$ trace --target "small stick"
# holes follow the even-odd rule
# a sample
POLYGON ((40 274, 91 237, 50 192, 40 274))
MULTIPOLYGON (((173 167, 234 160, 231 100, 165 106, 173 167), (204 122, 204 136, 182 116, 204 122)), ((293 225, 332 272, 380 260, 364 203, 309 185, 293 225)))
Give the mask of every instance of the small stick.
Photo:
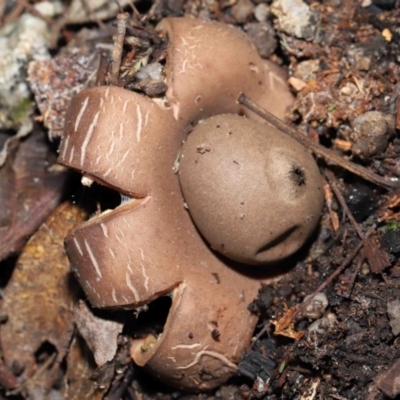
POLYGON ((365 237, 359 226, 359 225, 354 218, 345 201, 336 183, 336 180, 332 172, 328 170, 325 170, 324 173, 335 195, 339 202, 347 217, 350 221, 360 238, 364 241, 365 241, 365 237))
POLYGON ((9 395, 15 395, 19 394, 23 392, 24 388, 28 387, 29 383, 31 382, 35 382, 38 378, 44 374, 47 369, 51 368, 52 364, 56 361, 57 355, 56 351, 55 353, 51 354, 45 362, 40 366, 37 369, 32 376, 29 377, 24 381, 16 388, 12 390, 7 393, 9 395))
POLYGON ((367 239, 363 233, 359 225, 355 220, 346 203, 336 183, 336 179, 331 171, 325 171, 325 175, 329 182, 333 191, 351 223, 364 244, 364 253, 369 265, 372 272, 376 273, 380 273, 387 267, 391 265, 391 263, 387 253, 383 250, 378 248, 376 244, 373 240, 367 239))
POLYGON ((241 93, 238 98, 238 103, 244 106, 280 130, 298 141, 317 155, 322 157, 363 178, 375 184, 389 188, 400 188, 400 180, 396 177, 392 178, 388 178, 380 176, 359 165, 355 164, 344 159, 339 155, 315 142, 306 136, 301 134, 294 129, 288 126, 279 119, 252 101, 243 93, 241 93))
POLYGON ((100 60, 96 78, 96 86, 101 86, 105 84, 106 80, 108 65, 108 54, 104 51, 100 51, 100 60))
POLYGON ((323 290, 351 263, 354 258, 358 253, 363 246, 365 242, 361 241, 355 248, 352 252, 344 261, 334 272, 334 273, 321 284, 309 297, 306 301, 301 304, 293 314, 291 319, 293 320, 306 309, 306 308, 312 301, 315 296, 323 290))
POLYGON ((117 32, 114 38, 114 45, 113 49, 110 63, 109 82, 110 85, 118 85, 119 72, 121 63, 123 47, 126 30, 127 21, 129 17, 129 13, 117 14, 117 32))
POLYGON ((336 232, 339 228, 339 221, 337 213, 332 209, 332 203, 333 195, 331 187, 326 180, 327 179, 323 179, 323 188, 325 200, 328 210, 333 230, 336 232))
POLYGON ((46 16, 45 16, 32 5, 27 2, 28 1, 22 0, 16 0, 16 3, 22 6, 26 9, 33 15, 41 19, 46 22, 50 26, 54 24, 54 21, 50 18, 46 16))
POLYGON ((337 400, 346 400, 348 399, 344 397, 339 395, 333 394, 329 394, 330 397, 337 400))
POLYGON ((16 21, 23 12, 25 8, 24 7, 22 4, 17 3, 14 7, 7 15, 3 15, 2 20, 2 24, 3 26, 9 23, 14 23, 12 22, 16 21))
POLYGON ((6 7, 6 0, 0 0, 0 24, 4 16, 4 14, 6 7))
POLYGON ((82 0, 83 4, 86 9, 85 11, 89 14, 90 18, 97 23, 100 28, 106 32, 108 31, 108 28, 96 14, 88 0, 82 0))
POLYGON ((132 382, 132 380, 134 376, 134 370, 133 365, 129 365, 123 376, 121 380, 115 380, 109 389, 108 392, 104 398, 104 400, 116 400, 121 399, 125 392, 127 388, 132 382))
POLYGON ((271 324, 268 322, 266 322, 261 330, 256 336, 252 338, 252 343, 250 347, 250 349, 252 349, 256 343, 261 337, 265 333, 267 332, 270 327, 271 324))
POLYGON ((364 261, 365 255, 363 255, 360 259, 356 266, 355 270, 352 275, 349 282, 347 291, 343 294, 343 297, 348 298, 350 298, 354 285, 356 278, 361 269, 362 265, 362 264, 364 261))

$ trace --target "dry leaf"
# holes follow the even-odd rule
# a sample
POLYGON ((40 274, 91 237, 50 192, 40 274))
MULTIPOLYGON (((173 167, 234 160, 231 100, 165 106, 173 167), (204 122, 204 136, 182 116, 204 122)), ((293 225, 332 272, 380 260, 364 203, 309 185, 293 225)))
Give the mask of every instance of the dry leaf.
MULTIPOLYGON (((72 285, 79 286, 72 278, 69 265, 63 245, 64 238, 76 224, 86 219, 86 213, 76 206, 69 203, 65 203, 58 207, 25 246, 10 280, 4 291, 3 298, 2 313, 8 316, 7 322, 1 326, 0 334, 4 360, 7 367, 14 368, 17 364, 22 372, 21 380, 23 381, 31 377, 53 354, 58 355, 49 367, 56 372, 49 374, 47 370, 45 375, 52 375, 55 380, 58 374, 58 364, 62 361, 66 354, 73 329, 73 315, 74 291, 72 285)), ((55 382, 46 382, 49 387, 55 382)))
POLYGON ((92 350, 97 365, 101 366, 113 359, 117 350, 117 339, 123 328, 123 323, 117 321, 109 320, 95 316, 83 301, 80 301, 79 306, 75 308, 75 320, 79 331, 85 340, 88 346, 92 350))
POLYGON ((36 103, 42 114, 40 119, 48 130, 48 135, 50 139, 61 137, 63 131, 65 114, 71 99, 78 92, 84 89, 91 81, 95 77, 98 66, 99 54, 86 46, 83 48, 69 48, 61 54, 49 60, 37 60, 30 63, 28 69, 28 75, 31 89, 35 96, 36 103))
POLYGON ((387 396, 391 398, 396 397, 400 392, 400 360, 398 359, 390 366, 388 370, 381 373, 374 379, 377 387, 387 396))
POLYGON ((390 259, 388 253, 382 249, 378 247, 377 243, 375 241, 374 237, 370 237, 365 239, 364 248, 365 256, 368 261, 369 267, 370 265, 370 270, 374 273, 382 273, 385 269, 391 265, 390 259))
POLYGON ((100 388, 95 381, 91 379, 96 369, 96 367, 92 357, 91 352, 80 337, 75 337, 72 342, 67 357, 67 369, 66 376, 68 383, 65 388, 64 397, 65 400, 79 400, 83 399, 98 400, 103 399, 103 396, 108 389, 108 385, 100 388))
POLYGON ((296 331, 294 327, 293 318, 294 313, 297 311, 297 307, 292 307, 287 309, 285 313, 279 320, 270 322, 275 326, 275 330, 274 334, 283 336, 291 338, 297 341, 303 337, 304 333, 303 331, 296 331))
POLYGON ((36 128, 29 137, 22 142, 15 141, 13 146, 9 150, 9 155, 5 164, 0 170, 0 260, 4 259, 14 253, 20 251, 26 240, 40 225, 44 221, 59 202, 62 194, 62 189, 67 176, 66 170, 56 164, 56 157, 50 150, 44 133, 36 128))

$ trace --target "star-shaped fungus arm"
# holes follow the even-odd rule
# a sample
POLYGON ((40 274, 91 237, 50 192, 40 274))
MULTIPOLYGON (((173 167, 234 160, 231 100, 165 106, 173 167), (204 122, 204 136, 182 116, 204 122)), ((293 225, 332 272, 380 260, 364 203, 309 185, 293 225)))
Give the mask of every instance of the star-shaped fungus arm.
MULTIPOLYGON (((60 161, 94 179, 125 193, 139 196, 111 211, 104 212, 73 231, 66 239, 66 248, 73 270, 94 307, 138 307, 166 294, 172 296, 172 304, 162 333, 157 336, 149 334, 135 340, 131 352, 133 359, 167 382, 181 388, 193 390, 206 390, 220 384, 234 374, 242 351, 248 346, 257 318, 247 310, 247 304, 256 295, 260 281, 245 275, 230 267, 230 263, 216 255, 200 236, 185 208, 178 177, 172 169, 183 138, 183 130, 170 112, 172 129, 154 123, 165 111, 156 106, 149 107, 149 121, 141 131, 141 141, 137 140, 137 127, 144 123, 136 112, 124 114, 124 124, 130 128, 126 135, 115 135, 111 144, 109 137, 110 131, 106 115, 102 120, 103 97, 113 98, 112 110, 123 110, 126 100, 148 101, 145 97, 117 88, 98 88, 82 92, 77 98, 79 106, 73 105, 69 111, 65 137, 60 152, 60 161), (76 123, 87 97, 88 116, 98 115, 96 125, 89 121, 76 123), (92 132, 81 159, 82 147, 86 141, 88 131, 92 132), (107 172, 117 165, 125 172, 107 172), (136 169, 136 174, 132 177, 131 169, 136 169), (94 104, 88 108, 93 96, 94 104), (132 149, 124 159, 128 148, 132 149), (108 158, 102 151, 108 151, 108 158)), ((112 126, 119 126, 121 115, 112 119, 112 126)))

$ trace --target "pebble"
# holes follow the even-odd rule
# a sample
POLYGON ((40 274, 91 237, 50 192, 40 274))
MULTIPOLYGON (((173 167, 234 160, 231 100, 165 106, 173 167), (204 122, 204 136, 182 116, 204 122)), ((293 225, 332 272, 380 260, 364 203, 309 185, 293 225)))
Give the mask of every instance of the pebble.
POLYGON ((354 119, 351 124, 353 131, 350 136, 353 142, 352 153, 362 159, 366 159, 370 157, 385 151, 388 144, 388 141, 394 132, 394 117, 390 115, 384 114, 378 111, 369 111, 354 119))
POLYGON ((311 334, 323 334, 327 332, 331 329, 333 328, 337 321, 337 316, 333 313, 329 313, 322 318, 321 318, 313 322, 308 328, 308 332, 311 334))
POLYGON ((232 7, 231 12, 237 23, 242 24, 246 23, 250 20, 252 16, 254 11, 254 7, 253 3, 249 0, 238 0, 238 2, 232 7))
MULTIPOLYGON (((302 313, 302 316, 308 318, 312 320, 314 320, 318 319, 322 317, 329 303, 327 298, 325 294, 323 293, 317 293, 313 298, 311 302, 302 313)), ((305 297, 304 301, 307 301, 311 295, 305 297)))
POLYGON ((306 60, 299 63, 297 65, 294 70, 294 76, 299 79, 306 82, 310 81, 312 79, 316 78, 316 74, 319 70, 320 66, 320 61, 316 59, 312 59, 310 60, 306 60))
POLYGON ((267 4, 263 3, 261 3, 257 5, 254 10, 254 15, 255 19, 259 22, 263 22, 267 20, 267 19, 270 14, 270 8, 267 4))
POLYGON ((275 52, 277 45, 277 41, 275 37, 275 31, 269 21, 263 22, 256 22, 250 23, 245 25, 244 28, 250 38, 256 47, 261 57, 267 58, 275 52))
POLYGON ((271 6, 271 13, 275 15, 278 19, 279 25, 279 29, 288 34, 301 39, 312 40, 316 34, 318 23, 318 19, 317 14, 311 11, 308 5, 301 0, 274 0, 271 6))
POLYGON ((400 299, 396 299, 396 300, 388 302, 387 305, 387 312, 389 316, 390 320, 390 325, 392 329, 392 333, 396 336, 400 334, 400 299))

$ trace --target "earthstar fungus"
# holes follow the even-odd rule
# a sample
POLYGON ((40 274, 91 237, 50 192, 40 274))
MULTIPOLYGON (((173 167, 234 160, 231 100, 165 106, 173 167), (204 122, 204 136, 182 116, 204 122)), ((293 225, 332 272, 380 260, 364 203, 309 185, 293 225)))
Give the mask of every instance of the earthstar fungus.
POLYGON ((182 149, 179 175, 184 198, 195 224, 211 247, 225 256, 242 263, 258 265, 278 262, 292 254, 300 248, 313 231, 318 222, 322 203, 320 173, 311 155, 300 143, 276 129, 234 114, 222 114, 199 122, 189 136, 182 149))
MULTIPOLYGON (((242 32, 224 24, 187 18, 168 18, 159 23, 158 30, 169 37, 166 71, 167 94, 164 102, 116 87, 97 87, 84 90, 74 98, 68 110, 59 161, 63 164, 80 171, 84 175, 133 198, 112 211, 107 211, 80 226, 66 238, 66 248, 74 271, 93 307, 137 308, 167 294, 171 295, 172 303, 163 331, 158 337, 150 336, 134 340, 131 352, 134 361, 159 378, 181 389, 197 391, 214 388, 234 374, 242 352, 249 344, 257 319, 246 307, 257 293, 261 279, 242 272, 235 263, 217 255, 201 237, 184 205, 178 175, 173 172, 189 127, 208 117, 219 114, 246 114, 246 110, 236 103, 237 95, 244 90, 257 102, 281 118, 292 99, 281 71, 259 57, 254 47, 242 32)), ((320 209, 315 209, 313 219, 318 220, 320 209)), ((321 199, 321 189, 315 195, 321 199)))

